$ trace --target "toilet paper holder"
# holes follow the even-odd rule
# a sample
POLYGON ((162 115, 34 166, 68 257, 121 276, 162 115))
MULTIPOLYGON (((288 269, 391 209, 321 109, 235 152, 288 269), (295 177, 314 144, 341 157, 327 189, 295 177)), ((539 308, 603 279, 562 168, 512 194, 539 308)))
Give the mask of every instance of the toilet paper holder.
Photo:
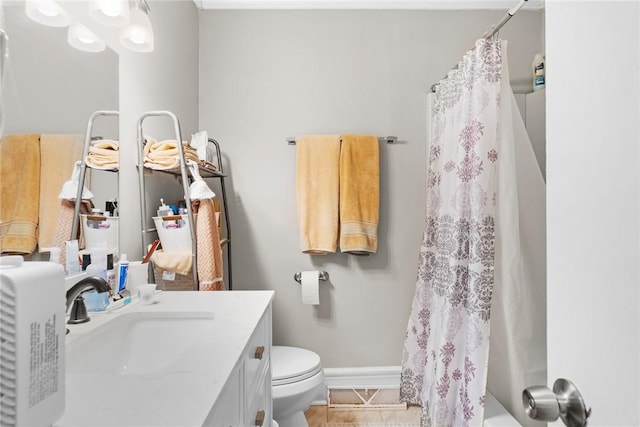
MULTIPOLYGON (((327 281, 329 278, 329 276, 328 272, 324 271, 320 271, 319 274, 319 280, 323 281, 327 281)), ((294 280, 299 283, 301 283, 302 273, 300 272, 298 272, 294 274, 294 280)))

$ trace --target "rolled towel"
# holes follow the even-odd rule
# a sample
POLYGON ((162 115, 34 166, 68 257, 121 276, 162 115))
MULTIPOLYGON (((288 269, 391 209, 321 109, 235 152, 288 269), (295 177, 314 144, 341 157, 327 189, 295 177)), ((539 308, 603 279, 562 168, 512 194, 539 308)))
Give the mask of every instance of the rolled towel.
POLYGON ((340 248, 341 252, 356 255, 368 255, 377 251, 377 232, 379 217, 379 146, 377 136, 359 135, 343 135, 340 156, 340 248))
POLYGON ((317 135, 303 137, 299 139, 296 145, 296 179, 297 205, 301 248, 304 253, 322 255, 336 251, 338 239, 339 166, 340 150, 340 135, 317 135))
MULTIPOLYGON (((172 169, 180 166, 180 161, 179 157, 178 144, 176 140, 169 140, 157 141, 149 139, 144 148, 144 166, 151 169, 161 170, 166 169, 172 169)), ((196 150, 191 147, 188 142, 183 141, 183 148, 185 160, 192 160, 198 163, 199 159, 196 150)))
POLYGON ((99 140, 92 142, 89 148, 89 153, 86 159, 86 163, 90 168, 105 170, 117 170, 119 167, 119 142, 112 140, 99 140))
POLYGON ((119 150, 119 141, 103 139, 97 140, 91 143, 90 147, 89 152, 101 154, 106 155, 117 155, 119 150))

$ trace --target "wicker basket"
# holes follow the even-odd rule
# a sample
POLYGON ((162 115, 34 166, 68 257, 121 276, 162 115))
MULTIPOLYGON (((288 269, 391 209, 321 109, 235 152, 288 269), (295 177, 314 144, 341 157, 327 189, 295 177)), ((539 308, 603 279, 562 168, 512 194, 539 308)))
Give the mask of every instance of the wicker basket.
MULTIPOLYGON (((165 271, 153 263, 153 269, 155 281, 157 285, 157 289, 168 291, 190 291, 194 290, 193 285, 193 277, 191 272, 187 276, 172 272, 165 272, 168 274, 163 274, 165 271)), ((221 202, 217 199, 213 199, 215 216, 217 223, 221 240, 222 238, 222 224, 220 212, 221 212, 221 202)), ((190 243, 190 234, 188 237, 190 243)), ((191 246, 189 246, 189 251, 191 250, 191 246)))
POLYGON ((191 274, 187 275, 183 275, 173 272, 165 271, 154 264, 154 273, 155 281, 158 289, 166 291, 190 291, 194 290, 193 285, 193 277, 191 274))

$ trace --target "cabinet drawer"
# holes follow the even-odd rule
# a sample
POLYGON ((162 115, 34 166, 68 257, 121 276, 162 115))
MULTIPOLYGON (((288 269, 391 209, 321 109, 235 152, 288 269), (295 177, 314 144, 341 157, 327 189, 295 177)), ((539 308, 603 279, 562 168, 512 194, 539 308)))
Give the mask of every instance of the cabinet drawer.
POLYGON ((266 315, 259 323, 254 332, 249 342, 245 355, 245 393, 251 393, 256 387, 256 383, 263 374, 266 367, 270 359, 270 330, 267 321, 266 315))
POLYGON ((204 426, 217 427, 234 427, 241 425, 242 409, 242 401, 243 397, 241 391, 241 380, 240 369, 236 369, 230 378, 224 390, 217 400, 213 410, 207 418, 204 426))
POLYGON ((248 398, 250 396, 250 401, 245 410, 245 421, 244 425, 248 427, 260 426, 265 427, 271 427, 272 421, 272 409, 270 395, 271 397, 270 389, 267 389, 267 379, 269 379, 268 386, 270 388, 270 376, 266 375, 263 375, 257 384, 257 388, 253 390, 253 392, 247 394, 248 398))

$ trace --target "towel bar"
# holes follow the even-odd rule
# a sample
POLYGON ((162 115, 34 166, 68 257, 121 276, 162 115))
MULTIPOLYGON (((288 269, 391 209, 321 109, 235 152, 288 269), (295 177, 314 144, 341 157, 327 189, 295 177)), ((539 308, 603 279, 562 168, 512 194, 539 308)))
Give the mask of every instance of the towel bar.
MULTIPOLYGON (((319 280, 326 281, 329 279, 329 275, 328 272, 324 271, 320 271, 319 274, 319 280)), ((298 272, 294 274, 294 280, 299 283, 301 283, 302 272, 298 272)))
MULTIPOLYGON (((380 137, 378 138, 379 142, 385 142, 388 144, 394 144, 398 141, 396 136, 387 136, 385 137, 380 137)), ((296 145, 296 138, 287 138, 287 141, 288 145, 296 145)))

